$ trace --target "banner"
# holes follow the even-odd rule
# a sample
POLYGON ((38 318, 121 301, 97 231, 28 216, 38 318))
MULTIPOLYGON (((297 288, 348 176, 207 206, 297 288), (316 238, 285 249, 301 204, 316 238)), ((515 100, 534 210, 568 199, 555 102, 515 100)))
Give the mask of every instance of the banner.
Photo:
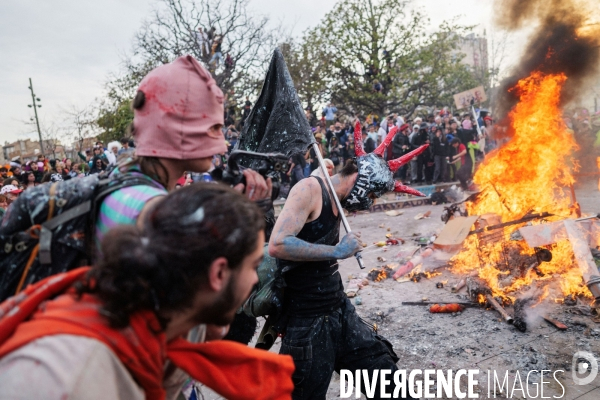
POLYGON ((455 104, 457 109, 464 109, 469 108, 471 104, 471 100, 474 100, 475 104, 481 103, 487 100, 487 98, 483 86, 477 87, 454 95, 455 104))

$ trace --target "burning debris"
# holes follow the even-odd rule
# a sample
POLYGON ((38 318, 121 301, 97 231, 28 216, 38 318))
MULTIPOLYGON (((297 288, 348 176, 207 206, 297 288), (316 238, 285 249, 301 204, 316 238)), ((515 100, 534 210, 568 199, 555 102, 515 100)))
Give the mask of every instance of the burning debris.
POLYGON ((393 272, 393 268, 387 265, 385 265, 379 268, 374 268, 370 270, 367 276, 371 281, 379 282, 392 277, 393 272))

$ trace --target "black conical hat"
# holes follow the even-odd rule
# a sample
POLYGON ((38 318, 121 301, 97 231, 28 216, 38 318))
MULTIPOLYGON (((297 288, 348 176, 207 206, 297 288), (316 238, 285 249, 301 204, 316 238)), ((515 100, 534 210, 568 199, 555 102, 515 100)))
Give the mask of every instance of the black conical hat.
POLYGON ((294 154, 299 153, 304 154, 311 143, 315 142, 311 129, 304 112, 282 54, 277 47, 273 54, 268 71, 266 75, 260 95, 246 120, 235 149, 267 153, 282 153, 290 157, 294 154))

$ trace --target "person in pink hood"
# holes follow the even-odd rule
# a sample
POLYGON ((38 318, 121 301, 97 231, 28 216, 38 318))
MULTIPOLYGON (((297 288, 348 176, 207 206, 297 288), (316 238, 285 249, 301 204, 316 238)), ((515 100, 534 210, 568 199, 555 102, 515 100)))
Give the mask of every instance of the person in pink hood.
MULTIPOLYGON (((102 239, 111 228, 124 224, 134 224, 144 216, 163 195, 175 188, 177 181, 185 171, 206 172, 211 166, 213 156, 227 151, 225 139, 222 132, 224 109, 224 96, 209 72, 190 55, 180 57, 171 63, 160 66, 150 72, 141 82, 133 102, 134 118, 131 129, 136 144, 134 157, 121 161, 110 177, 114 178, 122 174, 136 175, 147 180, 147 184, 127 187, 112 193, 102 203, 96 225, 96 236, 97 250, 102 239)), ((235 187, 240 191, 245 191, 252 200, 260 200, 270 196, 271 185, 253 170, 245 170, 246 186, 235 187)))

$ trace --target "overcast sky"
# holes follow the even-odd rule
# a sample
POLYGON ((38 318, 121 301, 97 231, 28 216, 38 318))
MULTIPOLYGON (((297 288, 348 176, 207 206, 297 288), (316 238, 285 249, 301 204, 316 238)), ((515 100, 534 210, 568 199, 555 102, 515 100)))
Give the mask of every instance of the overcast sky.
MULTIPOLYGON (((33 115, 33 111, 26 106, 32 102, 28 86, 28 77, 32 78, 36 95, 41 99, 40 119, 47 125, 61 119, 61 110, 73 105, 87 105, 103 94, 103 85, 110 73, 118 71, 122 54, 130 49, 133 36, 155 5, 157 0, 1 0, 0 9, 0 143, 35 136, 31 134, 35 129, 25 124, 33 115)), ((335 4, 336 0, 251 0, 251 8, 258 12, 269 16, 274 23, 282 23, 293 28, 293 33, 297 35, 307 28, 315 25, 335 4)), ((413 6, 428 12, 434 27, 444 20, 459 16, 459 23, 478 25, 476 32, 481 33, 485 27, 490 35, 493 0, 414 0, 413 6)))

